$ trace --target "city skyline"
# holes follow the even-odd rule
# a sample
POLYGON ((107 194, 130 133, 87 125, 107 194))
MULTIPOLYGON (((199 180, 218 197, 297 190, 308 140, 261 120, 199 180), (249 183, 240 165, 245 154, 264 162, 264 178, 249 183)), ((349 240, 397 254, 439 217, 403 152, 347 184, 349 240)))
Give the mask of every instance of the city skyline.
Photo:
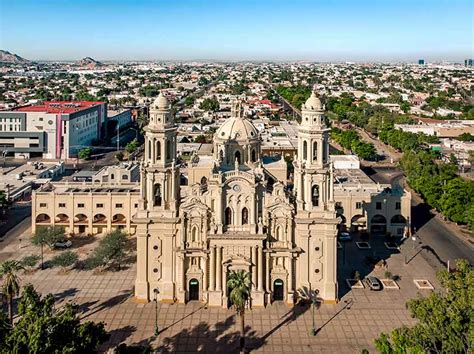
POLYGON ((86 56, 101 60, 173 60, 258 61, 379 62, 413 62, 420 58, 430 61, 460 61, 473 56, 472 2, 468 1, 418 1, 415 5, 408 1, 392 1, 381 4, 371 1, 354 3, 347 1, 325 1, 319 2, 297 1, 289 5, 281 1, 239 2, 222 2, 200 1, 178 3, 143 1, 102 1, 98 3, 90 1, 69 2, 47 1, 39 3, 30 0, 11 3, 1 0, 1 25, 0 48, 32 60, 77 60, 86 56))

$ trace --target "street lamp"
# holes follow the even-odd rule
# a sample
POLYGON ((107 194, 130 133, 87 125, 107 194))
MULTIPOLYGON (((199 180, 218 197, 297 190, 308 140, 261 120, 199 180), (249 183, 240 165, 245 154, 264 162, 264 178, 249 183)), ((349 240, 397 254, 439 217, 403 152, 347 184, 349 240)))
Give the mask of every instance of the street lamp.
POLYGON ((155 309, 155 316, 154 335, 157 336, 158 336, 159 333, 158 328, 158 296, 159 292, 158 288, 155 288, 153 291, 154 295, 155 309))

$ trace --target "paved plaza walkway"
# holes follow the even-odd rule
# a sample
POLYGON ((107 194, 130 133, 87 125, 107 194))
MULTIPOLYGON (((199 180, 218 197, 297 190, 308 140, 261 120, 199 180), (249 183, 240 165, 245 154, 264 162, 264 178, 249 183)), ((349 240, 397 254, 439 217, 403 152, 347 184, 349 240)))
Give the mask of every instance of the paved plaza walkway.
MULTIPOLYGON (((234 315, 234 311, 221 308, 207 308, 200 302, 186 304, 158 304, 158 318, 159 336, 154 336, 155 303, 139 304, 133 300, 133 288, 135 277, 135 266, 133 263, 128 269, 98 274, 90 271, 73 270, 65 274, 54 268, 20 276, 23 284, 30 282, 43 294, 54 293, 59 304, 71 301, 81 305, 82 319, 104 321, 112 339, 101 349, 106 350, 122 342, 130 344, 150 344, 160 352, 237 352, 239 340, 239 322, 234 315)), ((323 305, 316 311, 315 321, 318 332, 315 338, 309 334, 312 324, 312 310, 303 306, 290 307, 281 303, 276 303, 266 308, 256 309, 246 312, 247 344, 255 352, 269 352, 357 353, 366 348, 375 353, 373 340, 383 331, 388 331, 398 326, 415 324, 405 306, 405 302, 419 294, 428 295, 430 290, 418 290, 413 282, 413 278, 428 279, 439 290, 433 270, 422 257, 417 256, 406 266, 403 253, 394 253, 387 257, 388 266, 391 272, 399 276, 400 289, 385 289, 376 293, 367 289, 340 290, 344 295, 338 305, 323 305)), ((21 250, 15 241, 0 245, 0 259, 13 257, 19 259, 28 254, 39 254, 39 250, 23 241, 21 250)), ((348 272, 363 254, 351 246, 346 251, 346 263, 340 265, 342 274, 348 272)), ((85 243, 75 250, 83 259, 97 243, 85 243)), ((376 270, 371 273, 383 277, 384 270, 376 270)), ((46 258, 52 257, 53 251, 47 250, 46 258)), ((23 240, 28 239, 25 233, 23 240)))

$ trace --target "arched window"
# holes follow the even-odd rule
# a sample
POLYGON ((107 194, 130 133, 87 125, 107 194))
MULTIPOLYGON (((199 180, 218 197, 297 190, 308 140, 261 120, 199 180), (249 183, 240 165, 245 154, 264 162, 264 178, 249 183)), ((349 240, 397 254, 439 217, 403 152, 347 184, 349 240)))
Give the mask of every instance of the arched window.
POLYGON ((248 210, 245 206, 242 210, 242 225, 245 225, 249 223, 248 220, 248 210))
POLYGON ((317 160, 317 142, 315 142, 317 141, 313 142, 313 161, 317 160))
POLYGON ((282 233, 282 228, 281 226, 277 226, 276 231, 276 235, 275 233, 276 238, 278 241, 282 241, 283 240, 282 233))
POLYGON ((162 202, 161 187, 161 185, 159 184, 155 184, 154 189, 154 205, 157 206, 161 206, 162 202))
POLYGON ((201 179, 200 183, 201 185, 201 190, 202 192, 206 192, 208 188, 207 179, 204 175, 201 179))
POLYGON ((308 145, 306 141, 304 141, 303 144, 303 159, 307 159, 307 155, 308 145))
POLYGON ((394 215, 391 219, 391 224, 406 224, 406 220, 405 217, 399 214, 398 215, 394 215))
POLYGON ((224 155, 224 154, 223 150, 220 150, 219 155, 219 161, 223 161, 224 155))
POLYGON ((161 143, 162 142, 158 141, 156 143, 156 158, 157 160, 161 160, 161 143))
POLYGON ((240 151, 236 151, 235 153, 235 157, 234 161, 237 160, 240 165, 241 161, 241 155, 240 151))
POLYGON ((314 206, 318 206, 319 204, 319 187, 318 185, 314 185, 312 188, 312 194, 311 192, 312 200, 312 205, 314 206))
POLYGON ((271 177, 269 177, 267 181, 267 185, 266 187, 268 191, 273 191, 273 186, 275 182, 273 178, 271 177))
POLYGON ((114 178, 114 176, 113 172, 110 176, 110 179, 113 180, 114 178))
POLYGON ((171 142, 172 141, 168 140, 166 142, 166 158, 169 159, 171 158, 171 142))
POLYGON ((326 141, 327 140, 323 140, 323 162, 326 162, 327 160, 327 151, 328 145, 326 141))
POLYGON ((252 162, 256 162, 256 150, 254 149, 252 149, 251 154, 251 160, 252 162))
POLYGON ((148 159, 151 159, 151 153, 152 147, 150 139, 148 142, 148 159))
POLYGON ((192 229, 191 237, 191 241, 193 242, 197 242, 197 228, 195 225, 192 229))
POLYGON ((225 210, 225 225, 232 225, 232 209, 229 207, 228 206, 225 210))
POLYGON ((124 180, 128 180, 128 175, 124 174, 123 176, 122 174, 122 179, 124 180))

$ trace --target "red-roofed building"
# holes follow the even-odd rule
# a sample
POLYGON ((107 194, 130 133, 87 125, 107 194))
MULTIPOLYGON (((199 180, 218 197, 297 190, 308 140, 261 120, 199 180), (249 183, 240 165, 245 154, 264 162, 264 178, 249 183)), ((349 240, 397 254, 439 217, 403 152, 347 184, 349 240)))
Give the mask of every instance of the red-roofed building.
POLYGON ((67 159, 77 156, 78 151, 85 147, 91 146, 93 142, 104 138, 106 134, 107 106, 105 102, 77 101, 45 101, 40 103, 17 107, 7 111, 0 111, 0 151, 5 151, 19 157, 41 156, 47 159, 67 159))

